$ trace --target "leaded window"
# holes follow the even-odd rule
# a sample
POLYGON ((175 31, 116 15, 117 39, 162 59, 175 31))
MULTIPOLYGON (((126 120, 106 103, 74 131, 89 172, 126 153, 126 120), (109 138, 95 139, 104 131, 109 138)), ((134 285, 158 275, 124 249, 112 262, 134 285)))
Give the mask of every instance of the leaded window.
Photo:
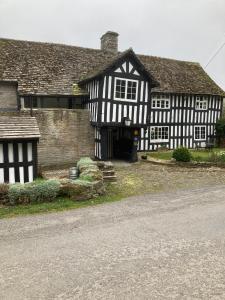
POLYGON ((206 138, 206 126, 195 126, 195 132, 194 130, 195 136, 194 135, 195 139, 196 140, 205 140, 206 138))
POLYGON ((169 109, 170 107, 170 98, 169 100, 168 96, 164 95, 156 95, 152 97, 152 108, 157 109, 169 109))
POLYGON ((132 80, 116 78, 115 81, 115 93, 114 97, 117 101, 118 100, 137 101, 137 85, 138 81, 134 80, 132 80))
POLYGON ((152 141, 168 141, 169 137, 169 130, 168 126, 155 126, 157 127, 152 127, 150 128, 151 138, 152 141))
POLYGON ((196 100, 196 104, 195 106, 196 110, 207 110, 208 106, 208 101, 206 97, 200 98, 202 97, 197 97, 196 100))

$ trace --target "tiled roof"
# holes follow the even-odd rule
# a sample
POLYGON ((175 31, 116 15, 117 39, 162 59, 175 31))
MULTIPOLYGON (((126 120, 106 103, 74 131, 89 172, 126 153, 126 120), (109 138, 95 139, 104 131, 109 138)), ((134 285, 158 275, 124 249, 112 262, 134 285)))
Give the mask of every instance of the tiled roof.
POLYGON ((35 117, 26 117, 24 116, 20 117, 4 116, 0 116, 0 139, 27 139, 32 138, 30 139, 35 139, 40 137, 40 134, 36 119, 35 117))
MULTIPOLYGON (((18 81, 18 89, 20 94, 59 95, 73 95, 73 84, 78 82, 101 69, 101 68, 117 58, 110 53, 104 52, 100 50, 57 44, 35 42, 4 39, 0 39, 0 80, 18 81)), ((150 56, 138 55, 137 56, 144 66, 160 85, 152 90, 160 92, 182 93, 205 94, 224 95, 224 91, 212 80, 198 63, 194 63, 150 56)))
POLYGON ((86 75, 81 81, 81 83, 94 78, 97 76, 101 76, 99 75, 106 73, 112 68, 113 68, 116 63, 118 63, 118 61, 122 60, 126 57, 132 57, 141 68, 142 70, 145 74, 151 81, 152 85, 150 86, 154 87, 159 86, 159 84, 152 75, 150 71, 145 68, 145 67, 138 57, 137 57, 132 48, 130 48, 123 52, 117 54, 119 55, 114 56, 106 61, 105 63, 101 65, 92 72, 86 75))

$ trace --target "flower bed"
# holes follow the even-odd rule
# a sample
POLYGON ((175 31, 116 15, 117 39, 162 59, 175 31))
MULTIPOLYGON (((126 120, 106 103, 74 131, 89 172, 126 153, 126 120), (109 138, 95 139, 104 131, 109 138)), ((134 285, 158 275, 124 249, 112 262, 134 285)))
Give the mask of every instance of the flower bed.
POLYGON ((175 166, 198 167, 212 167, 210 166, 225 168, 225 153, 224 149, 214 149, 213 151, 201 150, 190 150, 191 157, 191 161, 189 162, 179 162, 172 158, 173 154, 173 151, 166 151, 149 152, 144 155, 142 154, 146 161, 157 164, 162 164, 171 166, 175 166))

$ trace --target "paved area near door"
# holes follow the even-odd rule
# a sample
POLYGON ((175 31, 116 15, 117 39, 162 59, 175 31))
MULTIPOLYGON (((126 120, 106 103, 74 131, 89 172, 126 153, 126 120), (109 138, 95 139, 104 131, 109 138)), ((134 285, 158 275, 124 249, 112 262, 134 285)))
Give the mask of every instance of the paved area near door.
POLYGON ((119 202, 61 213, 0 220, 0 299, 150 299, 225 299, 225 186, 216 186, 211 188, 191 189, 185 191, 153 194, 135 197, 119 202))

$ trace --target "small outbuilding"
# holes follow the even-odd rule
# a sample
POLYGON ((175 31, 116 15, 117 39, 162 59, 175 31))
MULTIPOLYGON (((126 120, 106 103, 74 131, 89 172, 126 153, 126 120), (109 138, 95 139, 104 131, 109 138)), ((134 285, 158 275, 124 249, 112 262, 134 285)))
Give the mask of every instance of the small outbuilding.
POLYGON ((6 182, 11 183, 20 182, 18 183, 32 182, 37 176, 37 145, 40 135, 40 134, 36 119, 34 117, 14 116, 1 116, 0 119, 0 183, 6 182))

